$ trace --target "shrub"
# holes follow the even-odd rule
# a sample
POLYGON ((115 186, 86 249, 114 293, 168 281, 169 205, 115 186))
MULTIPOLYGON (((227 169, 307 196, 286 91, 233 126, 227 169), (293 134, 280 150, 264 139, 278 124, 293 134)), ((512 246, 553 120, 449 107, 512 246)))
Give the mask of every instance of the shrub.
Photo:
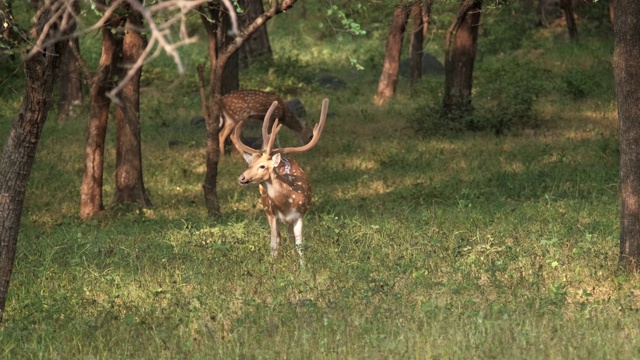
POLYGON ((499 133, 512 129, 518 129, 538 126, 539 118, 534 106, 536 100, 545 87, 540 81, 542 77, 539 71, 532 62, 513 56, 498 58, 491 62, 484 62, 476 69, 477 79, 474 84, 474 99, 475 113, 466 127, 470 130, 487 130, 499 133))
POLYGON ((413 93, 428 94, 414 100, 415 108, 407 121, 419 132, 423 134, 440 134, 461 131, 489 131, 497 133, 502 133, 508 130, 532 127, 538 127, 539 117, 535 109, 535 102, 538 96, 543 90, 543 85, 540 80, 540 71, 531 63, 512 56, 499 58, 494 61, 486 61, 478 65, 474 73, 473 98, 473 106, 469 109, 444 116, 441 110, 444 85, 442 79, 422 81, 413 93))

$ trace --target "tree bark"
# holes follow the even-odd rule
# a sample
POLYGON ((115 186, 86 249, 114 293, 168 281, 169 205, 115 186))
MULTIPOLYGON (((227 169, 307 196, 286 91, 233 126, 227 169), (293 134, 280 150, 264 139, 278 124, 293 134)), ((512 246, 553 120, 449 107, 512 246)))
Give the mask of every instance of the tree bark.
POLYGON ((423 1, 412 6, 411 12, 412 22, 412 35, 411 35, 409 64, 410 70, 410 82, 413 84, 422 77, 422 63, 424 55, 424 40, 428 32, 431 11, 433 0, 423 0, 423 1))
MULTIPOLYGON (((139 91, 142 68, 140 68, 124 86, 119 96, 120 104, 117 105, 115 114, 116 124, 116 164, 115 178, 116 190, 114 196, 114 204, 121 205, 136 205, 142 208, 147 208, 152 206, 143 182, 142 159, 139 110, 139 91)), ((140 31, 143 25, 142 15, 133 9, 129 9, 122 46, 123 64, 120 78, 123 79, 126 73, 141 56, 145 46, 145 40, 140 31)))
POLYGON ((445 90, 443 102, 443 116, 456 120, 472 112, 471 101, 473 70, 476 54, 478 31, 481 12, 482 0, 465 0, 462 4, 458 17, 449 29, 446 37, 445 58, 445 90), (453 46, 450 45, 453 36, 453 46))
MULTIPOLYGON (((222 95, 222 74, 218 75, 216 71, 219 67, 220 60, 218 58, 219 47, 218 44, 218 22, 214 23, 209 20, 219 18, 216 8, 209 2, 206 8, 209 14, 209 18, 203 14, 206 14, 204 8, 200 8, 201 20, 208 36, 208 47, 210 63, 210 72, 209 85, 211 89, 211 95, 207 98, 205 93, 201 90, 201 100, 207 132, 206 161, 206 169, 205 178, 202 186, 204 195, 205 205, 209 216, 218 218, 221 214, 217 193, 217 175, 219 159, 220 145, 218 140, 219 128, 219 120, 221 112, 219 108, 222 95)), ((199 72, 201 85, 201 89, 204 89, 202 67, 199 67, 199 72)))
POLYGON ((36 150, 51 102, 52 94, 62 56, 67 46, 67 40, 55 41, 61 34, 67 34, 75 29, 75 21, 73 15, 67 23, 60 16, 54 17, 54 13, 48 6, 38 15, 32 33, 34 42, 42 32, 47 23, 49 26, 45 40, 55 40, 38 52, 24 61, 24 68, 27 84, 19 114, 14 121, 0 159, 0 320, 4 312, 15 256, 22 210, 29 177, 36 154, 36 150), (68 28, 61 28, 65 23, 68 28))
MULTIPOLYGON (((229 57, 224 66, 222 81, 222 96, 228 93, 239 89, 239 65, 240 51, 234 51, 229 57)), ((220 11, 218 14, 220 23, 222 26, 217 32, 219 37, 217 42, 219 49, 223 49, 227 46, 232 43, 233 39, 231 35, 231 19, 226 11, 220 11)), ((255 33, 247 38, 250 39, 255 33)), ((247 44, 248 40, 242 44, 247 44)))
POLYGON ((630 271, 637 271, 640 263, 640 88, 636 85, 640 79, 640 25, 637 16, 640 12, 640 2, 636 0, 616 0, 615 9, 614 44, 614 72, 616 84, 620 145, 620 190, 621 194, 620 243, 620 253, 619 262, 622 267, 630 271))
MULTIPOLYGON (((81 186, 80 217, 84 219, 95 216, 104 209, 102 188, 103 184, 103 174, 105 142, 111 99, 106 95, 115 85, 116 64, 120 62, 120 57, 122 53, 122 39, 120 34, 116 34, 113 30, 124 25, 124 20, 117 15, 113 15, 102 28, 102 52, 97 72, 92 82, 90 93, 90 106, 86 129, 84 173, 81 186)), ((104 0, 100 0, 99 4, 104 5, 104 0)))
MULTIPOLYGON (((266 24, 256 30, 243 44, 240 48, 239 55, 239 65, 246 68, 259 59, 263 59, 272 60, 272 51, 269 40, 266 24)), ((249 24, 264 13, 263 3, 262 0, 242 0, 238 2, 244 11, 239 17, 239 21, 243 27, 249 24)))
POLYGON ((574 13, 572 0, 560 0, 562 1, 561 5, 564 13, 570 38, 574 42, 578 41, 578 31, 574 13))
POLYGON ((83 99, 82 88, 82 79, 79 62, 76 56, 79 52, 79 42, 77 37, 68 40, 68 46, 63 56, 60 73, 59 84, 58 121, 62 121, 67 120, 70 115, 72 115, 73 109, 81 104, 83 99))
POLYGON ((381 105, 390 99, 393 95, 397 86, 399 65, 403 39, 403 35, 405 30, 409 14, 410 7, 406 6, 398 6, 394 12, 391 27, 387 39, 384 63, 378 86, 377 93, 374 101, 376 105, 381 105))
POLYGON ((422 4, 417 3, 411 7, 412 29, 409 53, 410 53, 409 59, 410 79, 410 83, 414 83, 422 77, 422 62, 423 52, 424 36, 423 27, 427 26, 423 21, 423 11, 422 4))
POLYGON ((615 0, 609 0, 608 5, 609 9, 609 13, 610 19, 612 26, 614 25, 615 21, 615 0))

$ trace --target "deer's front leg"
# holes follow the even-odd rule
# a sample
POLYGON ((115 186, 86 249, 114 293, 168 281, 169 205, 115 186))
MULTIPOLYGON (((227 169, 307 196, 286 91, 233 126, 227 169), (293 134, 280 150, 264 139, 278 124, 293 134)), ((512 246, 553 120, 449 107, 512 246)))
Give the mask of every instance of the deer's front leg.
POLYGON ((295 246, 300 258, 300 265, 304 265, 303 253, 302 246, 302 235, 303 221, 301 217, 289 225, 289 233, 291 238, 295 240, 295 246))
POLYGON ((276 216, 272 214, 267 214, 269 224, 271 231, 271 241, 270 245, 271 251, 271 256, 273 257, 277 256, 280 239, 279 225, 276 216))

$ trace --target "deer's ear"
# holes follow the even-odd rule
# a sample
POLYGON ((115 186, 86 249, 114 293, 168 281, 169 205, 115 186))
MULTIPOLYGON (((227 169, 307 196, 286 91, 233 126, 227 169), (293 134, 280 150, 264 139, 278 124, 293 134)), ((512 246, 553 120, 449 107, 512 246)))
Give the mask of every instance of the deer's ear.
POLYGON ((281 154, 279 153, 277 153, 273 155, 271 159, 272 163, 272 165, 274 168, 278 166, 281 160, 281 154))
POLYGON ((243 156, 245 160, 248 164, 251 164, 253 161, 253 157, 252 155, 247 153, 243 153, 243 156))

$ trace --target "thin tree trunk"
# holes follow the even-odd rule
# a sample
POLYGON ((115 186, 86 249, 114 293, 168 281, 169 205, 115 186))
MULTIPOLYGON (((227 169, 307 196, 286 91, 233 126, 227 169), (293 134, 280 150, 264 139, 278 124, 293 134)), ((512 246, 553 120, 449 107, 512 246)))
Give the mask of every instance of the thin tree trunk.
MULTIPOLYGON (((220 148, 218 137, 219 131, 220 103, 222 95, 222 86, 221 82, 222 76, 215 73, 218 68, 218 29, 219 23, 212 23, 204 14, 205 9, 200 10, 201 20, 208 36, 208 46, 210 62, 210 72, 209 85, 211 89, 211 95, 206 99, 204 92, 201 92, 201 99, 207 132, 206 161, 206 169, 205 178, 202 186, 204 194, 205 206, 210 217, 219 217, 221 214, 217 193, 217 176, 220 148)), ((219 15, 210 2, 206 8, 211 19, 218 19, 219 15)), ((203 73, 200 69, 199 74, 203 73)), ((203 82, 202 77, 199 81, 203 82)))
MULTIPOLYGON (((65 121, 72 113, 74 108, 80 105, 83 99, 82 88, 82 80, 80 64, 80 60, 76 55, 80 55, 79 41, 76 36, 68 40, 68 46, 63 56, 60 74, 59 85, 60 92, 58 106, 58 121, 65 121)), ((80 9, 78 1, 74 1, 74 9, 77 14, 80 9)))
POLYGON ((423 21, 423 11, 422 4, 418 3, 411 7, 412 28, 409 55, 410 83, 414 83, 422 77, 422 65, 424 37, 423 27, 427 25, 423 21))
POLYGON ((410 8, 406 6, 398 6, 394 12, 391 27, 387 39, 385 57, 383 67, 378 86, 377 93, 375 100, 375 105, 381 105, 390 99, 394 95, 398 80, 398 74, 403 37, 407 22, 410 8))
POLYGON ((424 25, 423 28, 423 38, 427 39, 428 30, 430 25, 432 21, 431 15, 432 11, 432 7, 435 0, 423 0, 421 6, 422 4, 422 21, 424 25))
MULTIPOLYGON (((241 66, 245 67, 249 66, 258 59, 272 59, 272 51, 269 40, 266 24, 258 29, 244 42, 239 51, 239 62, 241 66)), ((243 0, 238 2, 244 11, 239 17, 239 21, 243 27, 249 24, 264 13, 263 3, 262 0, 243 0)))
MULTIPOLYGON (((116 168, 115 175, 116 191, 114 197, 114 203, 123 205, 128 204, 135 204, 143 208, 148 208, 152 205, 144 185, 143 177, 139 109, 139 103, 141 68, 134 75, 124 86, 119 98, 121 103, 116 108, 116 168)), ((142 14, 130 8, 128 15, 122 49, 123 63, 121 80, 128 70, 140 57, 145 46, 145 40, 139 30, 143 27, 142 14)))
POLYGON ((640 13, 640 2, 636 0, 616 0, 615 9, 614 44, 614 72, 616 83, 618 117, 619 121, 620 153, 620 189, 621 193, 620 244, 620 253, 619 262, 622 267, 630 271, 638 271, 640 262, 640 89, 637 85, 640 80, 640 25, 636 16, 640 13))
POLYGON ((574 13, 572 0, 561 0, 562 7, 565 17, 569 34, 572 41, 578 41, 578 31, 574 13))
POLYGON ((431 15, 431 11, 433 0, 424 0, 414 5, 411 10, 412 24, 412 31, 410 47, 410 66, 410 81, 412 84, 422 77, 422 63, 424 56, 424 40, 428 33, 429 24, 431 15))
POLYGON ((615 0, 609 0, 608 4, 609 6, 609 13, 610 19, 612 26, 614 25, 615 21, 615 0))
POLYGON ((457 18, 449 29, 446 37, 445 60, 445 90, 443 102, 443 116, 456 120, 471 112, 471 100, 473 73, 476 54, 478 31, 482 4, 482 0, 465 0, 461 6, 461 9, 457 18), (453 37, 453 46, 450 45, 453 37))
MULTIPOLYGON (((62 56, 67 46, 67 41, 62 40, 46 45, 44 49, 25 60, 24 66, 27 84, 19 115, 14 121, 0 159, 0 321, 4 312, 15 257, 22 210, 29 177, 36 154, 36 150, 51 102, 52 94, 62 56)), ((61 29, 62 17, 58 17, 53 21, 51 8, 46 8, 36 20, 33 33, 36 39, 42 32, 45 24, 49 23, 50 27, 45 40, 53 40, 63 32, 73 31, 75 24, 74 16, 70 17, 71 21, 66 25, 71 28, 61 29)))
MULTIPOLYGON (((223 95, 239 89, 239 65, 240 51, 234 51, 229 57, 224 65, 224 69, 222 77, 222 86, 221 90, 223 95)), ((222 24, 221 31, 218 31, 219 38, 217 44, 221 50, 226 47, 233 41, 233 37, 230 35, 231 31, 231 20, 226 11, 222 11, 218 13, 220 22, 222 24)), ((247 44, 251 36, 243 43, 247 44)), ((262 4, 260 1, 260 7, 262 11, 262 4)), ((220 144, 220 146, 224 146, 224 144, 220 144)), ((259 16, 262 12, 256 16, 259 16)), ((255 32, 252 36, 256 34, 255 32)))
POLYGON ((119 57, 122 52, 122 41, 111 31, 125 24, 123 19, 114 15, 104 26, 102 30, 102 52, 98 69, 91 86, 90 95, 90 106, 86 129, 84 173, 81 186, 80 217, 84 219, 95 216, 104 209, 102 188, 103 183, 105 140, 111 100, 106 94, 114 87, 115 66, 119 61, 119 57))

